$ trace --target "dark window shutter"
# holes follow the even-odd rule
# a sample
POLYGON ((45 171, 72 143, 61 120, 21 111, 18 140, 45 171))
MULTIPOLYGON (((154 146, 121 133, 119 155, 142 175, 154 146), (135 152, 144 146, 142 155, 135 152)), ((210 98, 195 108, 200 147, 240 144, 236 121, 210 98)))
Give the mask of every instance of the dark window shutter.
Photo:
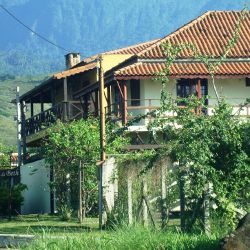
POLYGON ((133 79, 131 80, 130 81, 131 98, 131 105, 134 106, 139 106, 140 104, 140 80, 138 80, 133 79))

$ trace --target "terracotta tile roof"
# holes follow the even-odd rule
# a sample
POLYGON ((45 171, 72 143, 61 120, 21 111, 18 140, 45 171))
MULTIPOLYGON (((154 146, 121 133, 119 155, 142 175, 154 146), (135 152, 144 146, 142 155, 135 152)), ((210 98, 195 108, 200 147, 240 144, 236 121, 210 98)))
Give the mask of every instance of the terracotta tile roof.
MULTIPOLYGON (((165 57, 161 48, 161 44, 165 42, 169 42, 172 44, 185 44, 190 43, 196 45, 200 52, 200 53, 208 55, 220 56, 232 35, 236 24, 240 16, 240 11, 210 11, 212 12, 207 12, 201 16, 180 28, 174 32, 160 40, 144 50, 138 53, 137 56, 141 58, 161 58, 165 57)), ((247 15, 241 25, 241 29, 239 39, 237 43, 228 56, 233 58, 242 57, 249 57, 250 53, 250 12, 248 11, 247 15)), ((180 58, 192 57, 192 52, 187 50, 180 53, 180 58)))
POLYGON ((130 46, 123 48, 118 49, 109 51, 102 54, 128 54, 135 55, 140 52, 144 50, 150 46, 158 41, 159 41, 159 39, 155 39, 155 40, 145 42, 130 46))
MULTIPOLYGON (((154 40, 142 43, 118 49, 109 51, 103 53, 101 54, 108 55, 112 55, 112 54, 116 55, 120 54, 125 55, 135 55, 143 50, 147 48, 158 41, 160 40, 158 39, 156 39, 154 40)), ((93 62, 92 61, 97 59, 99 55, 97 54, 90 57, 86 58, 81 62, 73 67, 74 68, 84 65, 87 63, 93 62)))
MULTIPOLYGON (((156 77, 156 73, 160 72, 164 69, 165 65, 164 63, 142 63, 141 62, 128 66, 115 72, 115 79, 147 78, 151 78, 156 77)), ((197 62, 192 63, 173 63, 170 69, 170 78, 179 78, 181 77, 186 78, 210 78, 208 71, 205 64, 197 62)), ((250 62, 225 62, 219 66, 216 77, 250 77, 250 62)))
POLYGON ((94 69, 96 66, 96 62, 92 62, 94 63, 87 64, 83 66, 78 67, 67 70, 64 71, 53 75, 52 78, 56 79, 60 79, 70 76, 77 74, 82 73, 89 70, 94 69))

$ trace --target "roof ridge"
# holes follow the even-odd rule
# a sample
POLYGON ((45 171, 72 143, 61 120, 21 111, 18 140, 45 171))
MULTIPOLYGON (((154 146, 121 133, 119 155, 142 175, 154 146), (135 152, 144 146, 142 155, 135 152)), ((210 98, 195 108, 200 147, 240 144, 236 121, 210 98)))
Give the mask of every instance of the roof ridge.
POLYGON ((140 57, 141 56, 145 54, 147 52, 156 47, 166 40, 170 39, 175 36, 188 29, 197 23, 198 23, 208 16, 212 15, 214 13, 238 13, 242 12, 240 10, 234 11, 230 10, 226 11, 220 10, 210 10, 205 12, 201 15, 185 24, 169 34, 160 39, 155 43, 148 47, 136 54, 136 56, 140 57))
POLYGON ((114 71, 115 76, 116 74, 126 70, 135 67, 133 66, 141 65, 145 64, 143 63, 139 61, 140 62, 136 62, 132 64, 131 64, 119 69, 114 71))
POLYGON ((138 53, 137 56, 139 57, 145 53, 146 52, 153 48, 162 43, 163 40, 168 39, 173 36, 188 28, 199 21, 203 19, 207 16, 214 12, 215 11, 206 11, 201 15, 185 24, 169 34, 165 36, 157 42, 153 44, 147 48, 138 53))
POLYGON ((121 50, 133 48, 138 46, 147 44, 148 43, 152 43, 156 42, 160 40, 160 37, 159 39, 155 39, 139 43, 123 47, 112 50, 111 50, 104 52, 103 52, 99 54, 104 54, 114 52, 120 51, 121 50))

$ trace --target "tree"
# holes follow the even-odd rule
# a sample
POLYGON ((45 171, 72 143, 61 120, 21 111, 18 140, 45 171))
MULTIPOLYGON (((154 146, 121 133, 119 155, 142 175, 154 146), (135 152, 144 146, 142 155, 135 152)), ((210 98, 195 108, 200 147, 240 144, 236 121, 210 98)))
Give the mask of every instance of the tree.
MULTIPOLYGON (((79 165, 84 173, 84 180, 82 181, 83 201, 83 214, 88 213, 97 214, 97 189, 96 166, 97 161, 100 159, 100 132, 99 119, 93 118, 89 118, 85 120, 83 119, 69 123, 63 123, 59 121, 50 131, 43 150, 46 163, 53 168, 54 174, 54 180, 51 184, 55 188, 57 199, 57 204, 59 208, 66 205, 75 208, 77 208, 79 204, 79 190, 78 186, 79 182, 79 165)), ((107 135, 107 143, 106 152, 109 153, 121 152, 125 147, 127 139, 123 137, 118 137, 113 133, 114 125, 107 123, 106 133, 107 135)))
POLYGON ((97 119, 91 118, 92 119, 75 121, 68 123, 63 123, 59 121, 50 131, 48 138, 46 141, 44 149, 44 154, 46 163, 53 168, 54 174, 54 180, 51 185, 56 189, 57 203, 59 208, 66 205, 75 207, 76 209, 78 200, 78 175, 80 160, 82 163, 82 167, 85 173, 84 186, 84 192, 86 211, 90 212, 95 207, 97 198, 96 179, 96 174, 95 165, 99 155, 99 123, 97 119))

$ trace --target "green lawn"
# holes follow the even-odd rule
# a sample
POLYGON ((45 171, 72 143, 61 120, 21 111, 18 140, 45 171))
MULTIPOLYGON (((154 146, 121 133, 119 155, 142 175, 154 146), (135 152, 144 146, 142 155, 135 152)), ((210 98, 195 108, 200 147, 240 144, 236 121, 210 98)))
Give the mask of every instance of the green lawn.
POLYGON ((195 249, 199 250, 217 249, 218 243, 218 237, 214 236, 208 237, 201 234, 186 234, 180 233, 178 229, 179 221, 178 219, 171 220, 168 228, 165 232, 158 229, 144 228, 140 225, 130 226, 125 225, 108 230, 98 230, 98 218, 86 218, 81 226, 75 218, 68 222, 61 221, 59 216, 41 215, 22 215, 15 217, 10 221, 7 219, 0 219, 0 233, 16 234, 33 234, 37 236, 45 236, 43 237, 39 237, 28 245, 20 247, 23 249, 49 249, 53 250, 74 249, 93 249, 108 250, 112 249, 116 250, 129 249, 158 249, 179 250, 195 249), (60 238, 54 238, 49 236, 57 236, 60 238))
POLYGON ((21 234, 39 234, 44 232, 48 232, 52 234, 62 234, 66 233, 68 234, 75 233, 79 233, 88 231, 97 230, 98 228, 98 218, 86 218, 81 226, 75 218, 68 222, 61 221, 59 216, 41 215, 18 215, 20 216, 13 217, 11 221, 7 219, 0 219, 0 233, 5 234, 12 234, 16 233, 21 234))

